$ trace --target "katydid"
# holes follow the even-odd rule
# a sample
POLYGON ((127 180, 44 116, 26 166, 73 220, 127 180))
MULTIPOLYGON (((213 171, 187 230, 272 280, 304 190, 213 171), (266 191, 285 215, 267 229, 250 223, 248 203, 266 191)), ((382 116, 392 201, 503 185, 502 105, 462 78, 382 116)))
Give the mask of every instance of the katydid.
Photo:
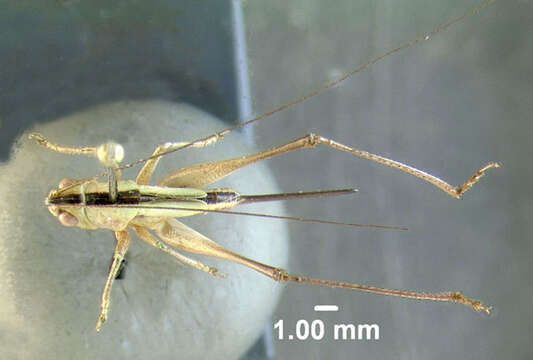
MULTIPOLYGON (((141 239, 185 263, 215 276, 225 276, 216 269, 181 254, 178 250, 217 257, 239 263, 280 282, 297 282, 336 287, 407 298, 461 303, 471 307, 476 311, 490 312, 490 307, 454 291, 433 293, 388 289, 338 281, 326 280, 291 274, 283 269, 258 262, 227 249, 178 221, 177 218, 209 212, 238 213, 229 210, 243 203, 304 197, 337 195, 353 193, 356 189, 325 190, 291 193, 256 195, 242 195, 232 189, 206 188, 214 182, 247 165, 296 150, 323 145, 394 168, 419 178, 443 191, 454 198, 459 198, 478 181, 488 169, 500 167, 498 163, 489 163, 478 170, 460 186, 453 186, 441 179, 403 163, 345 145, 317 134, 308 134, 280 146, 256 153, 226 160, 200 163, 180 169, 164 178, 158 185, 149 185, 152 173, 163 155, 190 147, 201 148, 215 143, 234 130, 250 124, 323 92, 385 57, 391 54, 425 40, 478 11, 493 1, 488 0, 459 17, 448 22, 419 38, 392 49, 333 81, 304 96, 233 127, 191 142, 172 142, 159 145, 149 157, 124 165, 120 165, 124 151, 120 145, 109 143, 96 147, 71 147, 55 144, 38 134, 29 134, 31 138, 50 150, 71 155, 94 155, 108 169, 108 182, 95 181, 101 174, 82 180, 63 179, 56 190, 52 190, 46 199, 46 204, 62 225, 91 229, 104 228, 115 232, 116 244, 111 265, 101 298, 100 311, 96 329, 100 330, 108 315, 111 289, 130 244, 129 229, 133 230, 141 239), (122 180, 120 170, 144 163, 135 180, 122 180)), ((280 217, 280 218, 332 223, 333 221, 280 217)), ((366 225, 381 228, 395 228, 391 226, 366 225)), ((366 226, 359 224, 342 224, 354 226, 366 226)))

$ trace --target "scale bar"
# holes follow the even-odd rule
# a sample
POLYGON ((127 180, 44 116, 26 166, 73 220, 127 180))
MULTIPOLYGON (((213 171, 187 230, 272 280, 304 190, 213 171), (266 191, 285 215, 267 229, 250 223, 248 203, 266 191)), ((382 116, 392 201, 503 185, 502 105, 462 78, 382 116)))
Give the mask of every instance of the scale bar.
POLYGON ((314 311, 317 312, 335 312, 339 310, 339 307, 336 305, 315 305, 314 307, 314 311))

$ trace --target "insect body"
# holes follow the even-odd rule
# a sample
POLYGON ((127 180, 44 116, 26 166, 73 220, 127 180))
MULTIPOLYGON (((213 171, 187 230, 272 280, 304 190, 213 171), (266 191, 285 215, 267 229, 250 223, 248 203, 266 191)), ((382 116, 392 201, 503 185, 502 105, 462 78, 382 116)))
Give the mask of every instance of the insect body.
POLYGON ((107 143, 97 148, 74 148, 61 146, 50 142, 37 133, 29 136, 48 149, 70 154, 92 154, 111 167, 109 183, 99 182, 93 179, 77 181, 65 178, 61 181, 57 190, 52 190, 46 200, 49 209, 63 225, 91 229, 104 228, 114 231, 117 242, 111 266, 101 299, 101 313, 96 327, 98 331, 107 317, 111 287, 130 244, 129 227, 143 240, 175 257, 182 262, 214 275, 223 276, 215 269, 183 255, 175 249, 226 259, 242 264, 280 282, 302 282, 422 300, 431 300, 463 303, 478 311, 482 310, 489 313, 490 309, 479 301, 468 298, 457 292, 428 293, 379 288, 371 286, 313 278, 290 274, 283 269, 264 264, 234 253, 175 219, 210 211, 225 211, 245 202, 274 200, 295 197, 303 197, 349 193, 352 189, 249 196, 240 194, 231 189, 204 189, 208 185, 249 164, 291 151, 312 147, 321 144, 395 168, 425 180, 454 197, 458 198, 481 178, 487 169, 500 166, 496 163, 490 163, 479 170, 461 186, 453 186, 436 177, 402 163, 344 145, 316 134, 309 134, 283 145, 258 153, 232 159, 202 163, 183 168, 167 176, 156 186, 147 185, 160 158, 164 154, 190 146, 203 147, 213 142, 213 137, 189 143, 167 143, 159 146, 147 160, 134 181, 117 180, 120 176, 118 164, 109 160, 103 147, 111 148, 107 143))
MULTIPOLYGON (((151 219, 159 217, 180 217, 194 215, 207 208, 207 192, 199 190, 184 188, 169 188, 145 185, 140 185, 131 180, 127 181, 122 180, 117 183, 118 191, 116 201, 110 201, 109 188, 107 183, 93 181, 70 187, 64 191, 52 191, 46 199, 49 209, 54 215, 65 214, 60 221, 66 225, 74 225, 86 229, 97 229, 102 228, 117 231, 124 229, 130 223, 141 226, 147 226, 151 219), (128 207, 115 208, 116 203, 128 207), (189 211, 183 210, 189 207, 195 210, 189 211), (161 210, 162 205, 167 208, 161 210), (171 210, 175 206, 178 210, 171 210), (69 215, 73 219, 68 219, 69 215)), ((66 179, 60 186, 65 187, 70 179, 66 179)))

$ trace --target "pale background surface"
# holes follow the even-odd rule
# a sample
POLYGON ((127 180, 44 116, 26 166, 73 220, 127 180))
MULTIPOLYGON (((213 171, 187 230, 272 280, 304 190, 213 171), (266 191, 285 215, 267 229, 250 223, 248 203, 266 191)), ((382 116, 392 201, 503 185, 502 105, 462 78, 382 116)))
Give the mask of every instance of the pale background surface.
MULTIPOLYGON (((2 359, 148 359, 230 359, 240 357, 260 336, 282 290, 280 285, 238 264, 193 254, 183 254, 219 269, 227 278, 221 279, 185 265, 132 235, 123 278, 113 284, 109 317, 98 334, 94 328, 98 317, 100 298, 115 245, 113 233, 107 230, 87 230, 61 226, 43 204, 44 197, 65 175, 86 178, 102 170, 95 159, 71 156, 51 152, 23 138, 8 163, 0 167, 0 227, 0 353, 2 359)), ((96 144, 104 138, 114 139, 125 147, 125 163, 150 155, 155 144, 164 142, 170 133, 184 133, 195 138, 226 125, 187 105, 156 101, 127 101, 99 106, 32 129, 53 138, 59 143, 96 144)), ((285 223, 267 224, 259 218, 209 214, 179 219, 197 231, 238 253, 271 264, 285 266, 287 255, 287 231, 285 223)), ((152 179, 155 185, 163 176, 183 166, 205 161, 237 156, 253 150, 242 145, 243 139, 236 136, 218 145, 219 154, 208 150, 189 149, 162 159, 152 179)), ((249 194, 258 186, 268 192, 277 192, 275 181, 264 164, 221 180, 215 186, 230 187, 249 194)), ((123 172, 124 179, 135 179, 136 169, 123 172)), ((279 202, 271 210, 276 213, 284 212, 279 202)))

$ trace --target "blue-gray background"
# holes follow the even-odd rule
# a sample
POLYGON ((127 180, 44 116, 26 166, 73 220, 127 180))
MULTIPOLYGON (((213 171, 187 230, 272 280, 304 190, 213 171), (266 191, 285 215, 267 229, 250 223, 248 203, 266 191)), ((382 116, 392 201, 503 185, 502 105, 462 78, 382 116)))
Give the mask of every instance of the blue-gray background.
MULTIPOLYGON (((367 283, 378 286, 429 291, 460 290, 495 307, 495 316, 486 317, 459 305, 416 302, 340 290, 296 285, 287 287, 275 317, 294 327, 296 320, 317 318, 311 307, 316 303, 339 304, 339 314, 318 316, 331 325, 336 322, 377 323, 381 328, 381 339, 375 342, 295 341, 274 343, 280 359, 399 359, 472 359, 531 358, 532 315, 531 304, 532 235, 531 218, 531 152, 533 96, 532 59, 533 1, 498 1, 478 14, 423 43, 388 58, 329 92, 276 116, 256 127, 257 142, 270 146, 313 131, 344 143, 409 163, 457 185, 488 160, 502 162, 503 168, 491 172, 461 200, 456 200, 410 176, 328 149, 307 150, 270 161, 285 190, 296 190, 355 186, 361 191, 353 197, 290 202, 289 212, 295 215, 351 221, 408 226, 409 232, 364 230, 305 224, 293 224, 291 271, 329 279, 367 283)), ((255 109, 260 112, 319 87, 324 82, 404 42, 417 38, 441 23, 462 14, 480 1, 444 1, 434 2, 407 0, 343 1, 296 0, 292 1, 246 2, 247 28, 255 109)))
MULTIPOLYGON (((362 358, 442 359, 453 358, 496 359, 527 359, 531 357, 531 225, 531 173, 529 156, 533 102, 531 61, 532 1, 497 1, 487 9, 426 42, 392 56, 340 86, 255 126, 255 141, 264 147, 280 144, 310 131, 420 167, 453 183, 460 183, 486 161, 501 161, 504 168, 491 172, 459 202, 407 175, 327 149, 307 150, 269 161, 286 191, 354 186, 361 190, 355 197, 295 201, 288 204, 290 214, 339 220, 408 226, 409 232, 360 230, 322 225, 292 224, 291 271, 317 277, 424 291, 460 290, 495 307, 495 316, 481 316, 462 306, 409 301, 312 286, 288 286, 272 322, 283 318, 288 328, 299 319, 312 320, 318 316, 311 310, 315 303, 335 303, 342 309, 336 314, 319 316, 330 326, 334 323, 379 323, 382 339, 374 342, 335 342, 329 333, 323 341, 274 342, 277 359, 362 358)), ((28 1, 18 3, 13 14, 4 12, 2 53, 0 122, 4 160, 12 137, 34 120, 47 120, 103 102, 132 98, 159 98, 219 104, 207 110, 230 119, 235 105, 224 105, 225 93, 233 91, 230 66, 220 66, 230 55, 224 49, 226 31, 206 32, 213 20, 222 17, 223 29, 232 20, 217 6, 188 17, 189 22, 175 23, 174 12, 123 0, 111 6, 102 1, 100 13, 89 12, 86 4, 75 1, 51 1, 36 7, 28 1), (193 70, 197 55, 212 54, 209 69, 193 70), (82 23, 87 37, 73 37, 72 24, 82 23), (188 50, 178 41, 180 32, 192 38, 193 47, 188 50), (178 55, 187 60, 178 66, 178 55), (32 80, 21 87, 20 79, 32 80)), ((253 1, 245 2, 245 17, 254 109, 258 114, 319 87, 326 81, 464 12, 479 1, 448 0, 432 3, 416 0, 339 0, 332 3, 316 0, 253 1)))

